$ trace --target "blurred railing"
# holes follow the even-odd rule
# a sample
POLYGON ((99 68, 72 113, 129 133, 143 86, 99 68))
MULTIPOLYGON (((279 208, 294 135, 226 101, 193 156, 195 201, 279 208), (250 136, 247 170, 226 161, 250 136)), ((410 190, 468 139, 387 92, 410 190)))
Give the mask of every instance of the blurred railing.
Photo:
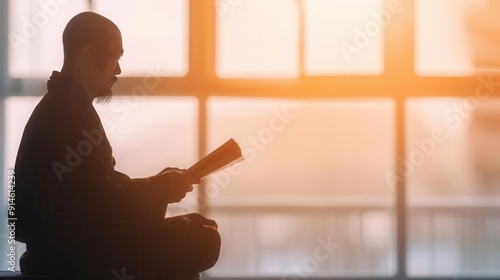
MULTIPOLYGON (((223 246, 220 260, 207 276, 215 278, 242 278, 309 279, 327 277, 352 277, 356 279, 376 277, 386 279, 393 278, 396 266, 396 232, 393 202, 388 198, 304 198, 260 199, 254 202, 250 199, 232 200, 212 205, 209 215, 218 221, 223 239, 223 246)), ((408 211, 408 230, 407 265, 409 277, 449 279, 472 277, 469 279, 500 278, 500 199, 484 198, 440 198, 410 199, 408 211)))

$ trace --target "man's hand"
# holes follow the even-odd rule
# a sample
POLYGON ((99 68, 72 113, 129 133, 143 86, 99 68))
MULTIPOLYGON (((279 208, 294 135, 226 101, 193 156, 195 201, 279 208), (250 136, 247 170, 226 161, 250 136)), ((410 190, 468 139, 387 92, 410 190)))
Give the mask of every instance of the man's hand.
POLYGON ((199 180, 194 178, 190 176, 184 175, 184 169, 174 168, 166 168, 156 175, 148 178, 148 179, 154 186, 154 187, 159 189, 161 195, 164 195, 168 203, 179 202, 185 197, 187 193, 192 191, 193 189, 192 185, 199 183, 199 180))

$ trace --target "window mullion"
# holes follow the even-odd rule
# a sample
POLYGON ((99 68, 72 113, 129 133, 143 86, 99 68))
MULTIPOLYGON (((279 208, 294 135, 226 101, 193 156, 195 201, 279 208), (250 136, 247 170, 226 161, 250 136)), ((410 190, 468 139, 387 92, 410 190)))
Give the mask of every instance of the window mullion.
MULTIPOLYGON (((188 76, 191 81, 198 83, 207 83, 211 81, 215 78, 215 71, 216 19, 216 0, 207 0, 203 1, 191 0, 189 2, 189 71, 188 76)), ((201 87, 206 89, 206 86, 201 87)))
MULTIPOLYGON (((0 115, 5 116, 5 100, 8 95, 10 90, 8 86, 9 85, 8 64, 8 44, 9 40, 0 40, 0 115)), ((9 9, 8 5, 9 1, 0 1, 0 38, 8 38, 9 9)), ((3 117, 0 123, 0 153, 3 159, 5 158, 5 117, 3 117)), ((0 162, 0 180, 4 186, 6 184, 5 177, 7 172, 4 166, 4 159, 0 162)), ((7 216, 5 211, 7 207, 2 202, 2 209, 0 213, 4 218, 4 222, 7 216)), ((6 187, 0 196, 3 202, 7 202, 5 195, 7 194, 6 187)), ((7 242, 3 242, 1 248, 2 250, 7 249, 7 242)), ((0 231, 4 236, 8 236, 4 226, 4 228, 0 231)), ((7 241, 6 238, 1 241, 7 241)))
POLYGON ((305 67, 306 63, 305 58, 306 60, 305 53, 306 40, 305 31, 305 26, 306 22, 305 13, 304 8, 305 10, 304 0, 295 0, 297 1, 299 17, 298 29, 299 35, 298 37, 299 41, 299 50, 298 48, 299 54, 299 65, 300 77, 303 77, 305 74, 305 67))
POLYGON ((396 276, 405 280, 407 273, 406 261, 408 244, 407 243, 407 214, 406 191, 406 180, 404 172, 399 172, 400 170, 404 170, 404 162, 406 146, 405 121, 405 97, 395 99, 395 129, 396 151, 394 160, 396 161, 394 174, 397 174, 396 179, 395 191, 396 231, 396 259, 397 263, 396 268, 396 276))
MULTIPOLYGON (((415 80, 414 67, 414 2, 407 0, 384 0, 384 10, 388 11, 391 5, 400 5, 401 12, 397 14, 391 14, 391 19, 386 22, 384 42, 384 78, 390 82, 397 84, 394 89, 406 90, 404 83, 410 84, 415 80)), ((395 138, 396 142, 395 157, 395 174, 398 174, 395 187, 396 247, 396 277, 403 279, 407 276, 407 271, 406 260, 407 254, 407 220, 406 183, 404 174, 400 174, 399 170, 404 170, 401 165, 404 163, 406 145, 405 132, 405 96, 410 92, 389 92, 385 94, 395 96, 395 138)))
MULTIPOLYGON (((385 0, 384 5, 384 11, 388 13, 390 17, 385 23, 384 50, 384 75, 391 79, 398 81, 409 81, 415 77, 414 64, 414 2, 410 0, 385 0), (398 11, 395 15, 389 11, 398 11)), ((397 93, 401 95, 406 93, 397 93)))
MULTIPOLYGON (((8 83, 9 78, 8 69, 9 64, 8 57, 8 44, 9 40, 0 40, 0 90, 1 98, 8 96, 8 87, 9 81, 8 83)), ((1 38, 9 38, 8 34, 9 16, 9 9, 8 5, 9 1, 0 1, 0 34, 1 38)))
MULTIPOLYGON (((206 0, 202 1, 196 0, 189 0, 189 66, 188 79, 192 85, 198 85, 195 95, 197 95, 199 104, 198 109, 198 155, 200 159, 207 154, 207 109, 207 98, 210 93, 207 89, 209 89, 209 85, 216 77, 215 61, 216 33, 216 0, 206 0)), ((206 193, 206 185, 203 181, 198 188, 198 206, 200 214, 205 215, 209 211, 206 193)))

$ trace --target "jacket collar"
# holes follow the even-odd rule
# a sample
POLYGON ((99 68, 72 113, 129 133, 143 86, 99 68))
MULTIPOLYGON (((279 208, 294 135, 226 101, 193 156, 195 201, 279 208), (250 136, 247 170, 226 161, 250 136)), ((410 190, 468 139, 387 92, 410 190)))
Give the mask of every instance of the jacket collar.
POLYGON ((80 100, 85 102, 92 103, 92 101, 81 86, 68 75, 57 71, 53 71, 52 74, 47 83, 47 89, 49 94, 54 94, 54 95, 67 97, 73 99, 80 100))

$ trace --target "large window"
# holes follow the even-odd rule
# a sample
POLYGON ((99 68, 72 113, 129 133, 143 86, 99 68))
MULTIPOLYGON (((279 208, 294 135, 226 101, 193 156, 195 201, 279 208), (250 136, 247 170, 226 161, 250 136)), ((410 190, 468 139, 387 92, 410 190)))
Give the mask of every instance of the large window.
MULTIPOLYGON (((98 0, 60 1, 0 0, 0 12, 9 15, 0 46, 8 49, 0 69, 4 108, 2 150, 5 173, 13 166, 23 128, 31 112, 45 90, 45 83, 52 70, 59 70, 62 62, 61 34, 67 21, 78 12, 93 10, 113 20, 122 31, 125 53, 121 62, 123 72, 114 88, 116 96, 109 105, 96 105, 112 145, 118 169, 133 177, 150 176, 168 165, 186 167, 232 137, 242 146, 245 161, 211 176, 186 200, 169 208, 167 215, 198 211, 217 220, 224 243, 218 264, 204 276, 209 279, 264 278, 268 279, 361 278, 405 279, 409 277, 440 278, 499 277, 500 189, 499 113, 500 57, 498 51, 500 1, 492 0, 176 0, 118 1, 98 0)), ((2 250, 7 250, 7 229, 2 227, 2 250)), ((0 269, 7 270, 5 254, 0 255, 0 269)), ((1 214, 6 211, 6 188, 2 197, 1 214)), ((18 245, 18 257, 25 248, 18 245)))

